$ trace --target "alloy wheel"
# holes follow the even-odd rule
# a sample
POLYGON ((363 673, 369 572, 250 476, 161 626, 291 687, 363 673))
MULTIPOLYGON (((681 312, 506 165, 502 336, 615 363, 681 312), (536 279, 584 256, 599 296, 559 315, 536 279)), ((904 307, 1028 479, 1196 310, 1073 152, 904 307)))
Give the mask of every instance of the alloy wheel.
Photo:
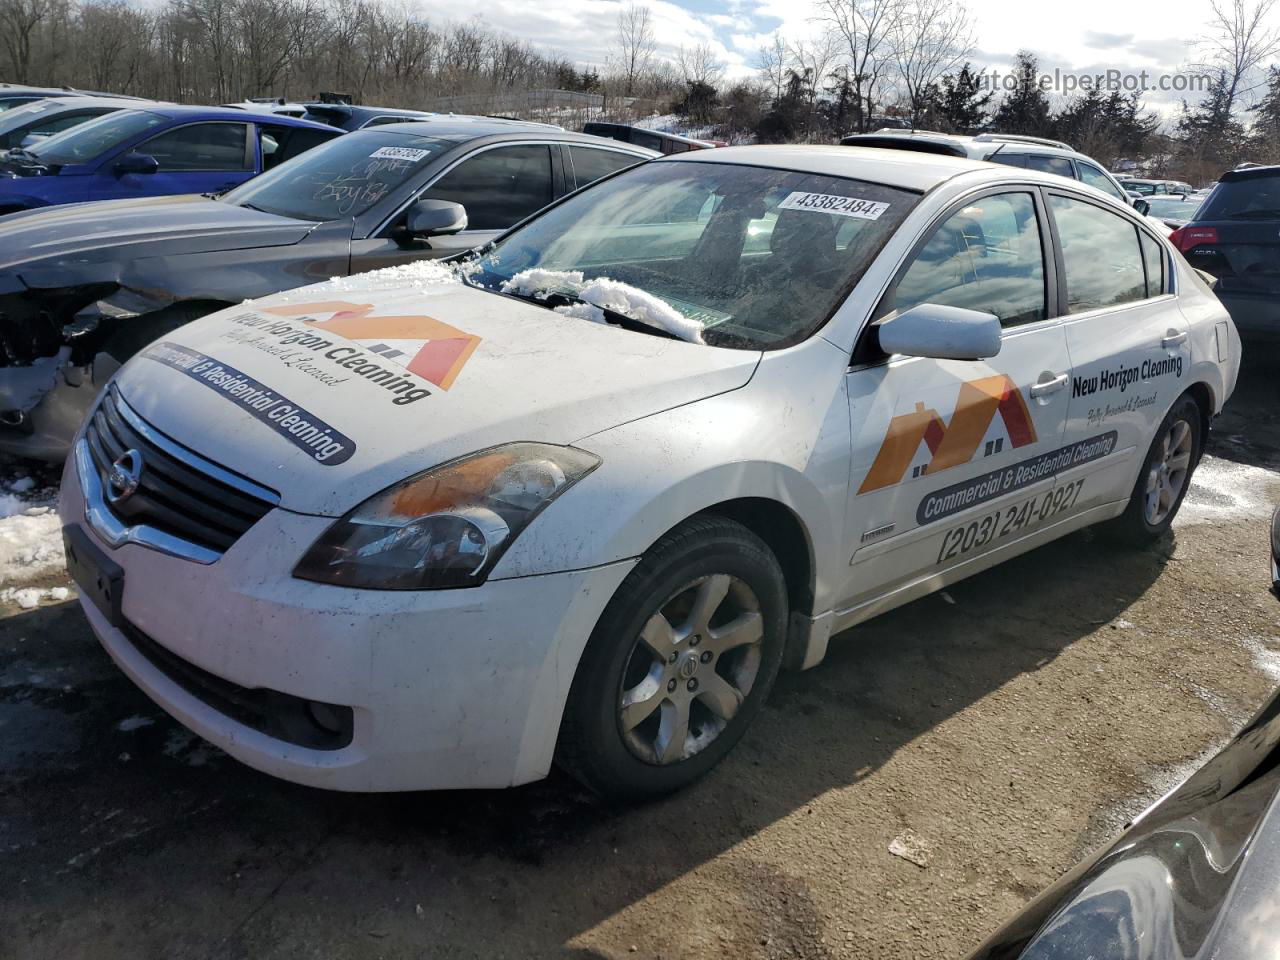
POLYGON ((1192 430, 1190 424, 1183 420, 1176 420, 1165 434, 1150 466, 1145 490, 1144 509, 1146 522, 1154 527, 1163 522, 1177 502, 1187 481, 1191 464, 1192 444, 1192 430))

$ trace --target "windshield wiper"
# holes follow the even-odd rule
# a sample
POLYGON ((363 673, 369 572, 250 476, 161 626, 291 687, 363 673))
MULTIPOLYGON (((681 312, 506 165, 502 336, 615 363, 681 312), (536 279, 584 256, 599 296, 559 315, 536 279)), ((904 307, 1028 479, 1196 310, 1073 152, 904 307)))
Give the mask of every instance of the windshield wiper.
POLYGON ((579 305, 591 307, 598 310, 608 322, 632 331, 650 334, 663 338, 678 340, 683 339, 673 333, 646 323, 612 309, 601 307, 574 294, 565 292, 547 292, 536 295, 532 293, 520 293, 495 291, 514 298, 553 310, 557 307, 579 305))

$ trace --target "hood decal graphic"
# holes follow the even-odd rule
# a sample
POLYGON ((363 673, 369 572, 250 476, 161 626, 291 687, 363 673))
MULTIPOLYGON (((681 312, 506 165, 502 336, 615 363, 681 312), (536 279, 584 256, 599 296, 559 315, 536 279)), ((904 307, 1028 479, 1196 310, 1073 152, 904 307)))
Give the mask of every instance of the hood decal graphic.
POLYGON ((444 390, 448 390, 482 339, 426 315, 401 315, 391 316, 371 315, 375 307, 371 304, 359 304, 342 301, 323 301, 309 304, 290 304, 262 309, 263 313, 298 319, 307 325, 355 342, 384 359, 394 362, 444 390), (327 320, 316 319, 316 314, 332 314, 327 320))

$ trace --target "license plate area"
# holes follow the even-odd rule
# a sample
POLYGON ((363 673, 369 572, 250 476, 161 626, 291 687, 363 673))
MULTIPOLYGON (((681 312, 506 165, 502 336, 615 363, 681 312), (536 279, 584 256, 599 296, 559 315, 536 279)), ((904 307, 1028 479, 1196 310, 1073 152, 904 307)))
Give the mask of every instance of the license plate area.
POLYGON ((123 623, 122 606, 124 570, 93 543, 89 537, 79 525, 71 524, 62 528, 67 568, 82 596, 88 597, 97 609, 104 614, 113 627, 118 627, 123 623))

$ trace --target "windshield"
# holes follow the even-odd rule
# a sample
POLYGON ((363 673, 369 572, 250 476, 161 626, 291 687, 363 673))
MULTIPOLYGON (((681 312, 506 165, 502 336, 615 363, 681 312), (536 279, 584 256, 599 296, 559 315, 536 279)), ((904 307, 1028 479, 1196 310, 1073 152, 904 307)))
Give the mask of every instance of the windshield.
POLYGON ((699 327, 708 344, 751 349, 774 349, 803 340, 826 321, 917 201, 915 193, 853 179, 733 164, 666 161, 634 168, 574 196, 487 249, 471 274, 471 282, 494 291, 529 292, 531 283, 511 280, 517 274, 543 279, 544 293, 577 293, 597 280, 630 290, 629 303, 647 295, 699 327))
POLYGON ((164 117, 144 111, 122 110, 86 122, 27 148, 27 152, 44 164, 59 165, 87 163, 142 133, 167 122, 164 117))
POLYGON ((1236 180, 1223 180, 1204 204, 1199 218, 1204 220, 1265 219, 1280 219, 1280 172, 1264 176, 1252 176, 1236 180))
POLYGON ((223 201, 293 218, 320 222, 360 215, 414 176, 436 156, 456 144, 452 141, 420 136, 411 136, 381 130, 349 134, 329 141, 302 154, 225 195, 223 201))

